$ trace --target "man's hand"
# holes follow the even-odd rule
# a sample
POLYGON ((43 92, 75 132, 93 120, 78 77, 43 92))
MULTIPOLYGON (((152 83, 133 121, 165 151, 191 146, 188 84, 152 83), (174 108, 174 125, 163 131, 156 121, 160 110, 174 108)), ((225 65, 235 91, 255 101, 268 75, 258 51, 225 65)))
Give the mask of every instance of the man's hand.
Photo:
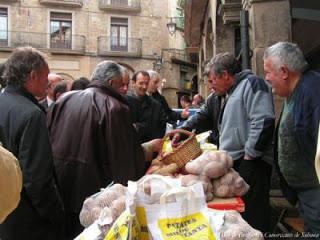
POLYGON ((155 152, 160 152, 161 149, 163 145, 163 139, 155 139, 151 140, 147 143, 149 144, 152 151, 155 152))
POLYGON ((172 138, 171 143, 172 147, 175 148, 179 145, 180 139, 181 137, 179 133, 175 133, 172 138))

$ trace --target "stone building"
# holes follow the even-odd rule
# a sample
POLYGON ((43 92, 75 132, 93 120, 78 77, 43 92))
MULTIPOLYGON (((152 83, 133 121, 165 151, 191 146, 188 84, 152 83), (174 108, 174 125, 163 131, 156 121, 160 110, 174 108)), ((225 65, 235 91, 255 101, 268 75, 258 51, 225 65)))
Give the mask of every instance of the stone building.
MULTIPOLYGON (((170 57, 166 59, 162 57, 168 52, 176 52, 182 49, 183 43, 178 39, 177 34, 170 36, 167 27, 168 17, 175 12, 176 8, 179 4, 178 1, 164 0, 42 0, 0 0, 0 62, 4 62, 14 48, 29 45, 37 48, 46 53, 51 71, 61 74, 67 79, 72 80, 84 76, 89 78, 94 67, 98 62, 108 59, 121 63, 133 72, 140 69, 150 69, 154 68, 161 72, 162 77, 166 79, 163 90, 165 96, 173 95, 169 102, 174 106, 177 101, 175 92, 182 90, 180 82, 184 79, 191 80, 192 75, 188 72, 181 75, 180 66, 185 63, 174 63, 170 57), (175 71, 177 74, 170 73, 175 71)), ((186 70, 195 72, 192 68, 186 70)))
MULTIPOLYGON (((189 56, 193 58, 198 65, 198 76, 201 76, 205 64, 217 53, 228 51, 235 54, 242 62, 243 68, 251 68, 257 75, 264 77, 262 56, 265 48, 279 41, 292 41, 298 43, 304 52, 311 67, 320 69, 320 35, 315 33, 320 27, 320 1, 316 0, 300 1, 302 0, 187 0, 185 8, 185 37, 189 56)), ((202 94, 207 95, 206 79, 199 77, 199 89, 202 94)), ((281 103, 281 99, 275 97, 276 111, 278 115, 281 103)))

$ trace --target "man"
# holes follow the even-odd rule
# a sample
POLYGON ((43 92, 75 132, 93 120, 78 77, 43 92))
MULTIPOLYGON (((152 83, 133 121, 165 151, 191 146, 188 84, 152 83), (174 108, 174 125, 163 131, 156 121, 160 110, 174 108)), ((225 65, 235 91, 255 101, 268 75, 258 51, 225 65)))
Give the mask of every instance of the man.
MULTIPOLYGON (((199 133, 210 130, 213 131, 209 137, 209 142, 218 145, 219 136, 218 131, 218 122, 221 105, 222 100, 225 96, 219 96, 214 94, 214 90, 213 88, 212 81, 208 81, 207 85, 209 92, 211 92, 202 108, 192 116, 185 121, 179 128, 181 128, 189 131, 196 130, 196 133, 199 133)), ((209 62, 205 67, 203 75, 207 78, 211 66, 209 62)), ((176 135, 173 141, 174 144, 179 141, 180 136, 176 135)))
POLYGON ((50 106, 51 106, 54 101, 54 95, 53 91, 55 86, 60 82, 64 80, 63 79, 60 75, 52 73, 51 72, 48 76, 47 97, 46 95, 46 98, 39 102, 47 111, 50 106))
POLYGON ((70 83, 66 80, 64 80, 56 84, 53 90, 53 99, 55 103, 60 97, 60 96, 66 92, 68 92, 69 84, 70 83))
POLYGON ((187 119, 189 115, 188 111, 183 111, 180 113, 173 111, 169 106, 165 98, 160 94, 158 90, 160 82, 160 74, 153 70, 148 70, 149 76, 150 76, 150 80, 148 85, 147 94, 160 103, 164 112, 166 116, 166 121, 170 123, 176 123, 177 120, 183 120, 187 119))
POLYGON ((89 84, 90 84, 90 80, 85 77, 81 77, 79 78, 74 81, 73 82, 71 86, 71 90, 82 90, 86 89, 89 84))
POLYGON ((146 94, 150 78, 148 72, 144 71, 138 71, 133 75, 132 80, 132 86, 133 90, 132 94, 128 95, 127 98, 131 110, 133 123, 138 133, 141 144, 142 143, 158 138, 162 138, 165 132, 166 122, 165 114, 161 107, 159 103, 146 94))
POLYGON ((234 161, 234 167, 250 186, 250 190, 243 198, 245 202, 246 209, 242 216, 251 226, 264 232, 269 230, 270 213, 269 206, 269 197, 271 170, 272 152, 272 140, 274 128, 274 119, 273 98, 270 90, 263 79, 257 77, 249 70, 245 70, 241 71, 240 65, 233 55, 229 53, 221 53, 212 58, 206 69, 208 74, 208 85, 212 86, 215 95, 222 98, 221 110, 219 104, 219 99, 211 95, 206 104, 210 101, 214 106, 209 106, 211 111, 201 111, 195 119, 201 119, 193 123, 194 125, 210 117, 202 114, 212 113, 211 118, 215 124, 218 120, 219 132, 219 149, 227 151, 234 161), (219 112, 219 118, 217 118, 217 112, 219 112))
POLYGON ((317 139, 320 117, 320 74, 309 69, 302 52, 296 44, 285 42, 280 42, 264 50, 264 68, 266 76, 266 80, 271 84, 273 93, 278 95, 284 98, 284 104, 281 116, 278 124, 275 138, 276 142, 275 161, 276 168, 280 176, 280 183, 285 196, 293 204, 299 203, 299 210, 304 222, 304 231, 318 234, 318 239, 320 235, 320 186, 317 177, 314 163, 315 159, 317 144, 317 139))
POLYGON ((123 87, 123 80, 124 72, 122 67, 113 61, 103 61, 96 66, 91 77, 92 82, 87 88, 81 91, 72 91, 64 94, 53 106, 48 113, 48 122, 53 150, 54 160, 66 210, 67 218, 67 238, 72 239, 79 234, 82 230, 79 220, 79 214, 84 200, 88 197, 113 181, 117 183, 126 184, 128 180, 136 180, 144 175, 144 155, 131 121, 129 108, 125 99, 120 93, 119 89, 123 87))
POLYGON ((202 107, 204 103, 204 99, 203 98, 200 94, 197 94, 193 96, 192 105, 194 108, 198 108, 202 107))
POLYGON ((35 97, 44 97, 46 93, 46 89, 48 81, 47 78, 49 71, 48 65, 40 52, 30 47, 19 48, 14 51, 7 61, 5 71, 3 76, 7 83, 5 90, 0 95, 0 132, 3 131, 5 147, 14 154, 20 164, 23 176, 23 185, 20 202, 18 206, 7 218, 0 226, 0 239, 61 239, 61 235, 64 217, 63 205, 57 189, 54 172, 54 167, 52 159, 52 152, 46 125, 46 117, 44 112, 35 97))
POLYGON ((191 102, 192 103, 190 98, 189 95, 182 95, 180 99, 180 103, 182 108, 185 109, 194 108, 191 106, 191 102))
POLYGON ((275 115, 274 116, 273 100, 271 92, 263 79, 257 77, 249 70, 241 71, 239 64, 233 55, 229 53, 222 53, 215 56, 210 63, 211 67, 208 76, 208 81, 212 82, 213 89, 216 95, 221 96, 225 95, 225 99, 220 112, 219 121, 219 149, 228 151, 234 161, 234 167, 250 186, 249 192, 243 197, 246 205, 246 210, 243 215, 244 219, 253 227, 261 231, 265 232, 269 230, 270 213, 269 206, 269 197, 272 155, 272 140, 273 136, 275 115))

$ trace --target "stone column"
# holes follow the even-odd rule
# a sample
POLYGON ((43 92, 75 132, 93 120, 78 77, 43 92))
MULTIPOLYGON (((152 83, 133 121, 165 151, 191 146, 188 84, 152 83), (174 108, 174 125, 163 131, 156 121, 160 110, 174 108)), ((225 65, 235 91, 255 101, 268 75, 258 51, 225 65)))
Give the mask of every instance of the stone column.
POLYGON ((263 62, 262 60, 264 49, 269 46, 279 41, 291 41, 291 21, 289 0, 242 0, 243 6, 244 9, 249 11, 249 22, 250 46, 253 55, 251 61, 253 71, 260 76, 264 76, 263 67, 263 62))
MULTIPOLYGON (((264 77, 263 62, 263 55, 265 48, 279 41, 291 41, 291 20, 289 0, 242 0, 243 8, 244 9, 249 11, 249 28, 250 48, 252 51, 251 65, 253 72, 262 77, 264 77)), ((274 98, 276 114, 278 119, 281 109, 282 99, 276 96, 274 98)))

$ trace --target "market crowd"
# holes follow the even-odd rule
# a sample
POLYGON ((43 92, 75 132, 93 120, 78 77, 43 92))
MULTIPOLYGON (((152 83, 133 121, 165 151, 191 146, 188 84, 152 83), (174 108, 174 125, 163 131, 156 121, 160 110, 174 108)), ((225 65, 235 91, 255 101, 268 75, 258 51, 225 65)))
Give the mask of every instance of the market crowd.
MULTIPOLYGON (((320 187, 315 165, 320 114, 320 74, 310 69, 299 47, 295 43, 279 42, 267 48, 263 56, 265 79, 258 77, 250 69, 242 69, 237 59, 230 53, 218 53, 207 64, 204 72, 211 93, 205 101, 198 93, 192 100, 184 97, 181 102, 184 110, 178 113, 172 110, 158 89, 161 82, 159 72, 139 70, 132 75, 124 66, 112 61, 103 61, 94 68, 90 80, 82 77, 71 83, 56 73, 51 73, 44 54, 31 47, 17 48, 0 68, 2 89, 0 96, 0 181, 0 240, 26 239, 74 239, 83 229, 79 221, 79 214, 84 200, 112 182, 126 184, 128 180, 137 180, 143 176, 162 146, 162 138, 165 134, 166 124, 182 120, 181 128, 199 133, 208 130, 212 131, 211 141, 231 156, 234 168, 250 186, 250 190, 243 198, 246 209, 242 216, 251 226, 263 232, 270 232, 270 217, 269 194, 272 168, 278 173, 282 190, 289 202, 294 205, 298 204, 300 214, 304 221, 304 232, 320 233, 320 187), (284 101, 280 119, 275 123, 273 94, 280 96, 284 101), (200 111, 189 118, 189 108, 201 106, 200 111)), ((177 141, 182 137, 176 134, 172 141, 177 141)))

